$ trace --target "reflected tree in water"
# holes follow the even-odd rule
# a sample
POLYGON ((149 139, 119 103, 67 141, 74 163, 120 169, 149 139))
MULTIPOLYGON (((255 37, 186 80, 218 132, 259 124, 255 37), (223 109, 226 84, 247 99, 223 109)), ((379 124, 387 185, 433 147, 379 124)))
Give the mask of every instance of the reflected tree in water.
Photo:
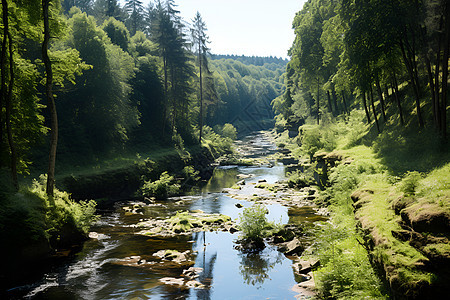
POLYGON ((248 253, 246 254, 242 253, 241 258, 241 264, 239 268, 244 281, 247 285, 251 285, 255 286, 259 289, 268 278, 270 281, 269 272, 276 265, 282 262, 283 258, 283 254, 279 253, 275 256, 273 256, 273 252, 265 253, 265 251, 258 253, 248 253))

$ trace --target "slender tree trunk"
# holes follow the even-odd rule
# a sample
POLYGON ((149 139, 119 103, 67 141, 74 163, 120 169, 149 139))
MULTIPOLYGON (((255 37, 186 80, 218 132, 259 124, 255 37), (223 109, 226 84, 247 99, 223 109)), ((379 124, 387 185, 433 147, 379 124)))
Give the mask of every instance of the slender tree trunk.
POLYGON ((376 77, 376 85, 379 99, 380 99, 381 110, 382 112, 383 120, 386 124, 387 118, 386 120, 385 105, 383 97, 382 92, 378 75, 376 77))
POLYGON ((167 66, 166 53, 164 50, 163 55, 163 61, 164 81, 164 102, 165 102, 163 106, 163 122, 162 135, 164 138, 166 123, 167 116, 168 96, 168 91, 167 66))
POLYGON ((317 78, 317 125, 319 125, 320 115, 320 89, 319 78, 317 78))
MULTIPOLYGON (((0 146, 3 145, 3 133, 4 121, 2 117, 3 106, 6 101, 7 94, 6 77, 6 65, 7 43, 7 38, 8 30, 5 25, 3 27, 3 35, 2 46, 0 56, 0 68, 1 76, 0 99, 0 146)), ((8 22, 8 14, 7 1, 2 1, 2 18, 3 24, 7 24, 8 22)), ((0 161, 0 167, 4 164, 0 161)))
POLYGON ((47 187, 46 192, 49 198, 53 200, 55 175, 56 155, 58 136, 58 124, 56 106, 53 94, 53 75, 51 62, 48 53, 48 47, 50 39, 49 10, 50 0, 42 0, 44 27, 44 39, 42 45, 42 55, 46 73, 46 95, 50 112, 51 121, 50 138, 50 146, 49 161, 47 179, 47 187))
MULTIPOLYGON (((10 147, 11 155, 11 170, 14 187, 15 187, 17 191, 19 187, 18 183, 17 170, 17 152, 13 136, 11 120, 12 103, 13 99, 14 75, 14 65, 12 39, 11 35, 8 28, 9 51, 10 57, 10 78, 6 108, 6 126, 7 130, 8 142, 10 147)), ((4 4, 7 0, 3 0, 4 4)))
POLYGON ((442 91, 441 106, 440 104, 441 110, 441 119, 440 117, 441 125, 441 133, 445 141, 447 137, 447 120, 446 111, 447 107, 448 87, 448 65, 450 41, 450 3, 447 1, 445 5, 444 13, 445 15, 444 40, 443 66, 442 83, 442 91))
POLYGON ((202 61, 201 46, 201 42, 199 37, 199 43, 198 41, 199 47, 199 53, 198 57, 199 61, 199 69, 200 93, 200 129, 199 140, 199 144, 201 144, 202 135, 203 129, 203 94, 202 75, 202 61))
POLYGON ((334 107, 335 116, 337 116, 339 114, 337 100, 336 92, 334 88, 333 87, 332 94, 332 95, 334 107))
POLYGON ((439 114, 437 107, 435 91, 434 81, 432 73, 431 64, 430 60, 427 55, 425 55, 425 59, 427 71, 429 82, 431 96, 431 100, 433 117, 433 121, 437 129, 438 128, 439 128, 438 114, 439 114))
POLYGON ((393 92, 394 93, 398 109, 400 118, 400 122, 402 126, 404 125, 404 121, 402 109, 399 93, 398 89, 398 85, 395 73, 393 73, 393 82, 392 86, 393 92))
POLYGON ((12 38, 9 29, 9 13, 7 0, 3 0, 2 3, 3 27, 3 38, 4 38, 2 46, 2 77, 2 97, 5 104, 5 121, 7 138, 11 154, 10 157, 10 169, 14 186, 18 191, 17 164, 17 154, 13 136, 11 120, 12 101, 14 82, 14 63, 12 42, 12 38), (6 83, 7 79, 6 72, 6 42, 8 39, 9 53, 9 80, 8 89, 6 83))
POLYGON ((350 114, 348 109, 347 107, 345 93, 344 91, 342 94, 342 96, 344 107, 344 112, 348 115, 350 114))
POLYGON ((366 117, 369 125, 371 122, 371 120, 369 112, 366 101, 366 93, 364 92, 362 93, 363 99, 363 103, 365 111, 366 117))
MULTIPOLYGON (((441 53, 442 35, 443 34, 439 33, 438 42, 438 46, 436 58, 435 69, 435 106, 437 121, 437 127, 440 132, 442 130, 441 125, 442 125, 441 121, 440 104, 440 90, 439 75, 440 71, 441 53)), ((440 19, 439 32, 443 31, 442 30, 443 22, 443 18, 442 15, 440 19)))
POLYGON ((420 101, 418 89, 415 80, 414 72, 412 64, 409 60, 407 56, 404 47, 403 42, 400 38, 400 46, 402 54, 403 59, 409 74, 415 98, 417 114, 419 125, 420 127, 424 127, 424 123, 421 112, 420 101))
POLYGON ((331 96, 329 91, 327 91, 328 108, 328 109, 330 113, 333 113, 331 100, 331 96))
POLYGON ((376 125, 378 133, 380 133, 380 129, 377 116, 376 113, 376 109, 375 109, 373 93, 372 89, 372 85, 370 85, 370 96, 371 102, 374 118, 376 125))

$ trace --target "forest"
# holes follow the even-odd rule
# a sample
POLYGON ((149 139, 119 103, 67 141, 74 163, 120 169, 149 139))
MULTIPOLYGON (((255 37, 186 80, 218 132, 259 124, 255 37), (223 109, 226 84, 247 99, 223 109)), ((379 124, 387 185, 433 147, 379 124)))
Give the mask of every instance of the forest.
MULTIPOLYGON (((12 258, 0 273, 0 297, 40 296, 39 282, 35 295, 28 284, 52 266, 65 266, 61 276, 91 258, 94 264, 139 270, 134 273, 117 269, 111 279, 130 283, 128 297, 142 297, 183 295, 203 299, 220 299, 221 286, 214 286, 214 268, 219 251, 208 252, 206 247, 229 248, 240 264, 237 268, 243 277, 235 291, 269 297, 271 270, 289 277, 272 283, 274 291, 284 281, 294 284, 273 297, 292 297, 293 290, 310 299, 437 299, 448 293, 450 258, 450 153, 448 143, 448 99, 450 32, 450 2, 443 0, 307 0, 292 22, 295 38, 286 58, 211 53, 207 26, 199 11, 189 20, 182 18, 175 0, 155 0, 146 5, 140 0, 16 0, 1 0, 0 55, 0 226, 1 256, 12 258), (94 254, 110 248, 109 239, 117 242, 108 257, 100 261, 94 254), (167 251, 160 257, 167 265, 155 266, 156 250, 167 251), (286 210, 285 215, 272 220, 272 209, 286 210), (209 232, 221 235, 215 243, 206 241, 209 232), (180 274, 183 279, 167 284, 166 279, 180 274), (190 267, 197 266, 203 252, 202 272, 190 267), (303 206, 313 207, 311 215, 302 212, 303 206), (133 286, 144 280, 149 288, 133 286), (232 233, 239 232, 239 237, 231 242, 232 233), (306 260, 309 271, 300 271, 306 260), (280 269, 287 260, 288 270, 280 269)), ((55 294, 42 294, 54 300, 59 295, 82 298, 82 288, 68 279, 55 294)), ((112 297, 116 288, 112 283, 105 284, 111 290, 103 294, 95 288, 95 299, 112 297)))

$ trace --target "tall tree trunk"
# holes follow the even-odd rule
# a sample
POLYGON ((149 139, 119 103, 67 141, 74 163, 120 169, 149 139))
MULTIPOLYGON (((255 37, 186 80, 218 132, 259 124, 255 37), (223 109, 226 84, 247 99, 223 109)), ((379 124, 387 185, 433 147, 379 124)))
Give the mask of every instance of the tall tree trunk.
POLYGON ((53 94, 53 75, 51 62, 48 53, 48 47, 50 39, 49 10, 50 0, 42 0, 44 27, 44 39, 42 45, 42 54, 46 75, 46 95, 50 112, 51 121, 50 138, 50 146, 49 161, 47 179, 47 187, 46 192, 50 199, 53 200, 55 175, 56 155, 58 136, 58 124, 56 106, 53 94))
POLYGON ((337 98, 335 89, 333 87, 332 94, 332 95, 334 107, 335 116, 337 116, 339 113, 337 101, 337 98))
POLYGON ((199 69, 200 93, 200 129, 199 140, 199 144, 201 144, 202 135, 203 129, 203 94, 202 75, 202 59, 201 48, 201 44, 200 39, 198 43, 199 45, 199 53, 198 57, 199 61, 199 69))
POLYGON ((328 90, 327 92, 328 108, 329 112, 332 113, 333 113, 332 107, 331 100, 330 92, 328 90))
MULTIPOLYGON (((11 35, 8 28, 9 51, 10 57, 9 65, 10 63, 10 78, 6 108, 6 125, 9 147, 10 145, 11 157, 11 170, 14 187, 15 187, 17 191, 19 187, 18 183, 17 170, 17 152, 13 136, 11 120, 12 102, 13 98, 14 76, 14 65, 12 39, 11 35)), ((4 4, 7 0, 3 0, 4 4)))
MULTIPOLYGON (((8 30, 6 26, 3 26, 3 35, 2 46, 0 56, 0 70, 1 74, 0 95, 0 146, 3 145, 3 134, 4 122, 2 113, 4 104, 6 101, 7 94, 6 75, 6 69, 7 71, 6 65, 7 43, 7 36, 8 30)), ((7 2, 2 0, 2 18, 3 24, 8 24, 7 2), (6 9, 6 14, 5 12, 6 9)), ((4 164, 0 161, 0 167, 4 164)))
POLYGON ((12 101, 14 82, 14 63, 12 42, 12 38, 9 29, 9 17, 8 4, 7 0, 3 0, 2 3, 3 27, 3 36, 1 65, 2 65, 2 88, 1 86, 3 100, 5 107, 5 121, 7 137, 11 155, 10 156, 10 169, 14 186, 18 191, 17 164, 17 153, 13 137, 11 119, 12 101), (6 42, 8 39, 9 53, 9 80, 8 89, 6 83, 7 79, 6 72, 6 42))
POLYGON ((394 93, 398 109, 400 118, 400 122, 403 127, 404 124, 404 119, 402 109, 399 92, 398 89, 398 85, 395 73, 393 71, 393 81, 392 85, 393 93, 394 93))
POLYGON ((369 125, 371 122, 371 120, 369 112, 366 101, 366 93, 364 92, 362 93, 363 99, 363 103, 365 111, 366 117, 369 125))
MULTIPOLYGON (((442 129, 441 117, 440 108, 440 92, 439 75, 440 71, 441 53, 442 35, 443 34, 439 33, 438 44, 435 67, 435 104, 436 102, 435 106, 437 121, 437 126, 440 132, 442 129)), ((442 15, 440 19, 439 32, 443 31, 442 30, 443 22, 443 18, 442 15)))
POLYGON ((371 102, 374 118, 376 125, 378 133, 380 133, 380 129, 377 116, 376 113, 376 109, 375 109, 373 93, 372 89, 372 85, 370 85, 370 96, 371 102))
POLYGON ((405 65, 408 71, 415 98, 417 114, 419 125, 420 127, 424 127, 424 123, 421 112, 420 101, 419 93, 418 88, 416 83, 416 79, 414 75, 414 68, 412 64, 407 57, 402 39, 400 39, 400 46, 405 65))
POLYGON ((433 121, 437 129, 438 127, 439 129, 439 122, 438 118, 439 110, 436 108, 438 107, 436 99, 435 89, 433 76, 431 67, 431 63, 429 58, 428 55, 425 55, 425 59, 427 72, 429 81, 430 90, 431 96, 431 100, 433 117, 433 121))
POLYGON ((450 41, 450 5, 449 1, 446 1, 444 12, 445 17, 444 38, 444 44, 443 63, 442 86, 441 109, 441 119, 440 117, 441 125, 441 129, 442 135, 445 141, 447 138, 447 119, 446 112, 447 108, 448 86, 448 65, 450 41))
POLYGON ((163 59, 164 87, 164 102, 165 102, 163 106, 163 122, 162 135, 164 138, 166 123, 167 118, 167 114, 168 108, 167 110, 168 102, 168 81, 167 74, 168 76, 167 68, 167 64, 166 53, 164 50, 163 55, 163 59))
POLYGON ((320 91, 319 76, 317 79, 317 125, 319 125, 320 113, 320 91))
POLYGON ((382 92, 378 75, 376 77, 376 84, 379 100, 380 98, 381 112, 382 110, 383 121, 386 123, 387 118, 386 120, 385 106, 383 97, 382 92))
POLYGON ((344 93, 343 91, 342 96, 344 107, 344 112, 348 115, 350 114, 348 109, 347 106, 345 94, 345 91, 344 93))

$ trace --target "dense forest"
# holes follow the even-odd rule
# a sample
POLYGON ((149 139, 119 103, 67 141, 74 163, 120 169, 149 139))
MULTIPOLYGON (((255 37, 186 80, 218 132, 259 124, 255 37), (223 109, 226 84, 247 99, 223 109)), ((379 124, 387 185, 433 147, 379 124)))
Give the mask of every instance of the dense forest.
MULTIPOLYGON (((212 127, 229 123, 248 128, 260 125, 260 120, 271 121, 273 114, 269 102, 283 92, 283 77, 285 60, 272 58, 213 56, 209 54, 206 25, 198 14, 189 25, 181 19, 173 1, 152 3, 145 8, 140 1, 127 1, 123 8, 118 1, 100 1, 66 1, 50 3, 50 29, 52 38, 49 44, 49 53, 53 71, 53 92, 56 98, 58 121, 58 154, 56 159, 63 162, 74 161, 92 161, 105 154, 135 151, 149 145, 171 146, 175 140, 190 145, 197 144, 200 120, 212 127)), ((2 21, 10 25, 3 30, 2 83, 1 154, 2 168, 10 167, 17 185, 17 174, 27 173, 30 166, 44 167, 47 155, 46 137, 51 126, 50 115, 44 95, 44 65, 41 57, 42 25, 40 3, 5 3, 2 21)))
MULTIPOLYGON (((89 225, 95 218, 94 201, 73 202, 68 193, 60 190, 65 179, 76 173, 84 175, 99 172, 104 166, 117 168, 134 166, 137 161, 144 165, 150 160, 147 156, 178 151, 182 163, 191 164, 194 156, 188 150, 206 147, 216 155, 230 150, 231 139, 236 137, 236 128, 243 134, 252 130, 266 128, 273 123, 273 113, 269 102, 284 92, 283 77, 286 61, 275 57, 213 56, 208 47, 207 26, 198 12, 190 21, 182 19, 174 1, 153 1, 147 6, 136 0, 122 2, 115 0, 78 1, 6 1, 2 2, 1 58, 0 139, 0 223, 2 239, 10 241, 10 247, 4 250, 10 254, 28 245, 46 245, 53 248, 85 238, 89 225), (70 234, 63 236, 63 230, 69 230, 70 234)), ((190 166, 178 176, 193 176, 199 172, 190 166)), ((140 181, 140 174, 135 174, 136 181, 140 181)))
POLYGON ((448 81, 450 39, 450 2, 437 0, 409 1, 394 1, 308 0, 293 20, 295 39, 289 51, 290 58, 286 71, 286 92, 272 101, 276 115, 276 130, 282 136, 279 145, 287 148, 301 159, 306 156, 313 167, 308 171, 291 173, 290 182, 301 187, 315 181, 321 186, 319 202, 331 211, 332 221, 316 232, 315 257, 321 257, 321 267, 314 275, 320 296, 327 299, 438 299, 448 293, 449 231, 450 210, 449 185, 448 108, 448 81))
POLYGON ((363 107, 366 115, 367 123, 374 121, 378 132, 382 131, 383 125, 394 117, 400 126, 414 122, 416 128, 432 125, 444 140, 447 134, 447 94, 449 42, 448 5, 446 1, 325 1, 308 1, 302 10, 298 12, 293 22, 296 38, 289 52, 291 58, 287 68, 286 93, 273 102, 277 113, 287 119, 291 114, 303 118, 314 117, 319 124, 320 117, 328 113, 334 116, 349 112, 354 107, 363 107))

